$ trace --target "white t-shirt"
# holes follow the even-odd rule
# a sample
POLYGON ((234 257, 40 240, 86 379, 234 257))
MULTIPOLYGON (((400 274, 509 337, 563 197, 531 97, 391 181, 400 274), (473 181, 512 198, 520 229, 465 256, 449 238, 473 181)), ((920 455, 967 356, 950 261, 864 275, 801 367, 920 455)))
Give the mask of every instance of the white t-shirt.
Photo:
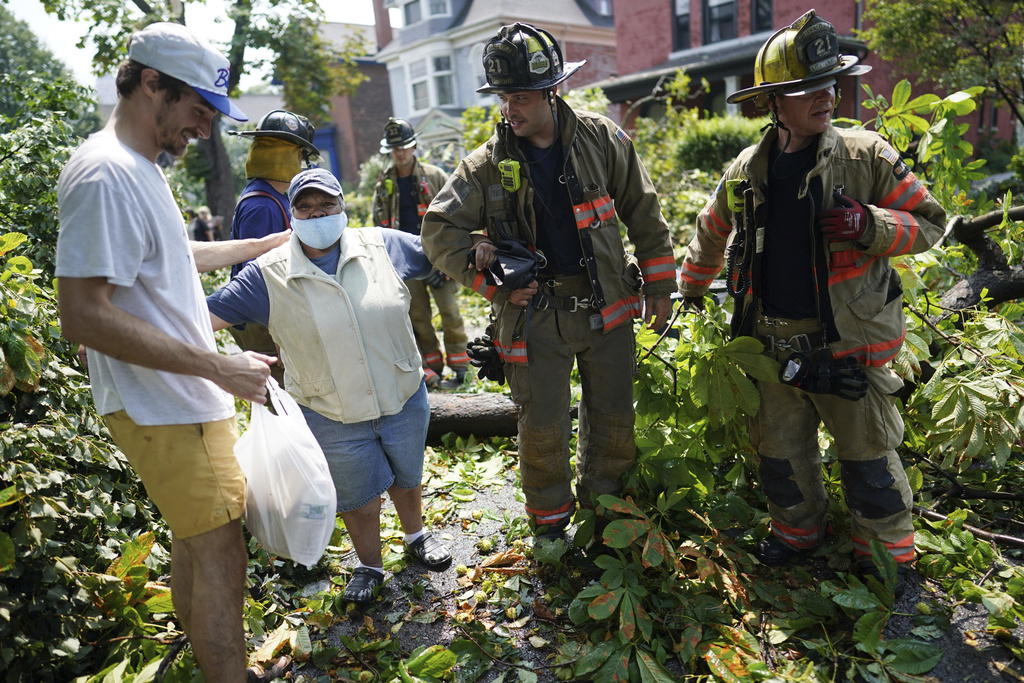
MULTIPOLYGON (((216 349, 208 311, 180 210, 160 168, 120 142, 112 131, 104 130, 89 137, 64 167, 57 184, 60 228, 57 247, 56 275, 61 278, 104 277, 116 287, 111 300, 117 307, 151 324, 175 338, 209 350, 216 349)), ((89 372, 96 409, 102 416, 122 409, 139 425, 191 424, 230 418, 235 412, 232 397, 207 379, 150 369, 120 361, 89 348, 89 372)), ((74 286, 68 280, 59 286, 74 286)))

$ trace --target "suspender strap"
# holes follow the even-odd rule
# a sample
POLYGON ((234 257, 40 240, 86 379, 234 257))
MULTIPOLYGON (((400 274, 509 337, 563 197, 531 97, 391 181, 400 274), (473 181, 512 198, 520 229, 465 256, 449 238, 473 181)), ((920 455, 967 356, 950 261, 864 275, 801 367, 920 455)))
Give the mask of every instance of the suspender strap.
MULTIPOLYGON (((605 307, 605 301, 602 288, 598 278, 597 264, 591 235, 588 228, 576 230, 580 237, 585 263, 594 293, 592 305, 600 309, 605 307)), ((564 166, 566 182, 574 209, 584 203, 581 186, 573 165, 571 155, 567 155, 564 166)), ((595 216, 594 221, 600 222, 600 218, 595 216)), ((574 140, 574 148, 578 143, 574 140)))
POLYGON ((243 200, 255 196, 261 196, 270 198, 277 204, 282 213, 286 225, 286 229, 290 229, 290 216, 278 198, 272 194, 268 192, 260 190, 256 190, 243 194, 239 199, 238 204, 240 205, 243 200))

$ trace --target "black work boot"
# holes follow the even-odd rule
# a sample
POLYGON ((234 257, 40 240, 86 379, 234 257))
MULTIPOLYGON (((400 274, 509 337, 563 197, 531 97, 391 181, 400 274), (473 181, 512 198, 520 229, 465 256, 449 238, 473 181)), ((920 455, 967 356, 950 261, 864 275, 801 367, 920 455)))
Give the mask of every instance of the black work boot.
POLYGON ((535 546, 542 542, 552 542, 559 539, 567 542, 566 531, 572 519, 568 516, 555 523, 547 525, 540 525, 535 529, 533 540, 535 546))
POLYGON ((772 567, 779 567, 787 564, 792 560, 806 556, 818 547, 802 550, 793 547, 773 535, 759 542, 752 554, 763 564, 772 567))

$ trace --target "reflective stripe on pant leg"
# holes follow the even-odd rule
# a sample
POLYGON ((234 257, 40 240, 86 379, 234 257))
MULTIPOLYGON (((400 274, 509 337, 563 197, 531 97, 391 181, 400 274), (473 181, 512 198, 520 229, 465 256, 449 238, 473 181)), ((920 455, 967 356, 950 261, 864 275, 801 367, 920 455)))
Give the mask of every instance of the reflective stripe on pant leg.
POLYGON ((427 286, 422 280, 407 280, 405 283, 410 293, 410 319, 418 348, 424 360, 424 365, 439 374, 443 371, 443 358, 440 351, 440 347, 432 321, 432 311, 427 286))
POLYGON ((577 451, 577 496, 581 506, 594 506, 593 497, 604 494, 619 494, 622 489, 622 477, 636 461, 635 427, 635 412, 633 408, 633 380, 635 373, 635 340, 631 325, 624 325, 606 333, 600 330, 590 331, 585 317, 576 314, 587 329, 580 329, 583 346, 577 351, 577 364, 581 381, 582 394, 579 407, 577 451))
POLYGON ((518 446, 521 478, 527 510, 546 511, 571 510, 574 499, 571 486, 572 478, 569 445, 571 426, 569 406, 571 396, 569 382, 574 358, 559 335, 552 311, 535 311, 532 317, 528 337, 527 363, 506 363, 504 367, 512 398, 519 408, 518 427, 518 446))
POLYGON ((820 419, 814 405, 801 390, 775 383, 757 382, 761 401, 759 412, 749 421, 752 444, 756 446, 760 457, 759 471, 768 501, 768 509, 773 521, 773 533, 788 543, 797 538, 811 538, 820 540, 824 532, 827 509, 827 494, 824 487, 817 437, 820 419))
POLYGON ((853 403, 837 397, 824 395, 816 399, 825 424, 834 437, 837 456, 841 464, 842 480, 851 514, 851 535, 856 556, 862 558, 870 554, 870 541, 874 539, 882 542, 898 562, 908 562, 914 560, 914 532, 912 516, 913 495, 902 463, 895 449, 903 439, 903 422, 893 397, 882 395, 872 383, 865 398, 853 403))
POLYGON ((449 368, 469 367, 469 358, 466 352, 468 340, 456 295, 460 284, 453 280, 445 283, 444 287, 430 290, 440 315, 446 357, 445 361, 449 368))
POLYGON ((772 520, 771 529, 773 535, 794 547, 802 550, 815 548, 823 541, 826 530, 823 525, 819 525, 811 529, 802 529, 787 527, 775 520, 772 520))

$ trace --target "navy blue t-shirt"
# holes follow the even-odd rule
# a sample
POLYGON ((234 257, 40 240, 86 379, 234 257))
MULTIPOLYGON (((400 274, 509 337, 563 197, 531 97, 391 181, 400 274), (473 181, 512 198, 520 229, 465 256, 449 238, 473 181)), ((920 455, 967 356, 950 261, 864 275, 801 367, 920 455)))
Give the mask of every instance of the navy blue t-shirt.
MULTIPOLYGON (((274 198, 258 195, 244 199, 237 205, 233 216, 231 232, 232 239, 260 238, 289 229, 288 222, 285 214, 289 209, 289 202, 287 196, 279 192, 267 181, 260 179, 254 179, 245 186, 240 196, 255 191, 267 192, 274 198)), ((231 276, 235 277, 248 262, 232 265, 231 276)))
POLYGON ((537 248, 547 259, 547 266, 540 271, 545 275, 571 275, 584 272, 583 255, 568 189, 565 183, 563 146, 560 139, 556 139, 551 147, 542 150, 525 140, 520 140, 519 146, 527 161, 529 175, 534 193, 533 204, 537 222, 537 248))
POLYGON ((399 229, 410 234, 419 235, 421 231, 421 219, 418 213, 419 197, 414 179, 412 175, 397 178, 397 190, 399 194, 399 229))
POLYGON ((818 316, 815 285, 814 246, 817 238, 812 217, 813 205, 810 192, 800 199, 797 195, 801 184, 815 162, 817 147, 816 142, 801 150, 790 153, 782 153, 773 147, 769 156, 769 164, 767 200, 768 206, 764 249, 761 259, 761 297, 765 315, 792 319, 814 318, 818 316))

